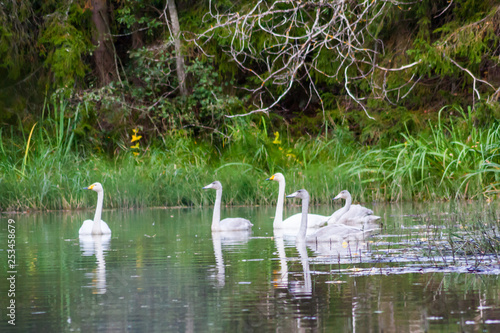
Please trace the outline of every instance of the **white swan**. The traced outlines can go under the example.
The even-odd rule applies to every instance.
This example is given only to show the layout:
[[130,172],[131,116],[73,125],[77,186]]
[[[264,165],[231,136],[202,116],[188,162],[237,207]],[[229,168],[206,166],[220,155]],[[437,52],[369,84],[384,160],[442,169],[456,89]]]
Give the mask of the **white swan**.
[[222,186],[219,181],[215,181],[210,184],[202,188],[205,189],[216,189],[216,198],[214,207],[211,231],[230,231],[249,230],[253,225],[249,220],[242,218],[227,218],[221,221],[220,218],[221,201],[222,193]]
[[302,189],[287,196],[287,198],[298,198],[302,199],[302,210],[301,225],[296,238],[296,243],[307,242],[307,243],[334,242],[341,241],[347,239],[358,239],[364,237],[366,233],[374,230],[363,229],[341,224],[330,225],[319,229],[311,235],[306,235],[308,219],[309,193],[304,189]]
[[[271,181],[277,181],[279,185],[279,191],[277,204],[274,222],[273,223],[273,227],[276,229],[293,229],[294,231],[299,229],[301,224],[301,213],[298,213],[289,217],[283,221],[283,211],[285,192],[285,185],[286,187],[285,179],[282,173],[276,173],[266,180]],[[308,227],[313,229],[321,227],[326,225],[329,218],[330,217],[326,216],[315,214],[308,214]]]
[[373,223],[380,219],[380,216],[373,215],[373,211],[367,208],[360,205],[351,205],[352,201],[352,198],[350,194],[347,190],[343,190],[332,200],[341,199],[341,198],[346,200],[345,206],[334,212],[328,219],[328,225],[337,224],[347,224],[351,225],[360,224]]
[[102,207],[103,203],[103,189],[100,183],[97,182],[93,184],[83,189],[86,189],[96,191],[98,196],[96,209],[95,213],[94,220],[84,220],[83,224],[79,230],[79,235],[87,235],[91,234],[94,235],[107,234],[111,234],[111,230],[105,222],[101,220]]

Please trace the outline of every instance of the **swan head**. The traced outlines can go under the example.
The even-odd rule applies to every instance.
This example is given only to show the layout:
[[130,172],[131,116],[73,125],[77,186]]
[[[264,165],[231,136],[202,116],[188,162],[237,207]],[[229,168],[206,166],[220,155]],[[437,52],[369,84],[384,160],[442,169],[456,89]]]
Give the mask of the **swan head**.
[[220,190],[218,189],[222,190],[222,186],[220,182],[219,181],[215,181],[210,184],[203,187],[203,189],[211,189]]
[[333,200],[342,199],[346,199],[351,196],[349,192],[346,190],[342,190],[337,196],[333,198]]
[[309,198],[309,194],[306,189],[301,189],[291,194],[286,196],[288,198],[294,198],[307,199]]
[[98,182],[96,182],[89,186],[82,189],[92,190],[96,192],[103,192],[103,188],[101,184]]
[[270,177],[265,180],[270,181],[272,181],[270,180],[277,181],[279,182],[284,180],[284,175],[281,173],[276,173],[274,174]]

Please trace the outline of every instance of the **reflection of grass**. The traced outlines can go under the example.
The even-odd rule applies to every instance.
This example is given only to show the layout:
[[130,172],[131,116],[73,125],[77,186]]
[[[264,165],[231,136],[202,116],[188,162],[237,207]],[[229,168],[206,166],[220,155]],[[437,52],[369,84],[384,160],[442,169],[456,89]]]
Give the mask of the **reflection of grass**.
[[201,187],[216,179],[223,183],[225,204],[269,204],[276,201],[277,187],[263,181],[274,172],[283,172],[287,179],[287,193],[304,187],[311,193],[312,203],[329,203],[332,197],[343,189],[348,189],[358,201],[381,200],[424,200],[485,197],[492,198],[497,194],[500,183],[500,124],[484,130],[477,128],[469,116],[463,112],[452,122],[433,124],[429,133],[420,135],[402,134],[402,142],[386,147],[365,147],[358,144],[348,132],[339,127],[327,139],[323,137],[291,138],[282,133],[268,131],[264,118],[254,123],[243,123],[240,119],[227,126],[225,133],[215,131],[210,142],[193,138],[181,131],[174,131],[163,137],[161,142],[149,143],[141,137],[141,154],[137,156],[130,154],[129,139],[118,145],[111,157],[99,151],[88,148],[90,138],[75,135],[75,129],[81,116],[78,111],[68,115],[63,102],[55,102],[45,111],[48,116],[33,129],[29,147],[27,140],[21,142],[11,133],[0,131],[0,209],[49,209],[76,208],[94,204],[94,198],[78,189],[95,181],[103,183],[106,195],[105,205],[109,207],[170,206],[191,206],[211,203],[212,198],[201,191]]
[[498,220],[492,220],[488,221],[478,220],[473,223],[469,223],[466,225],[462,225],[454,230],[450,230],[448,240],[448,245],[454,256],[457,255],[461,255],[478,257],[486,255],[494,255],[498,261],[499,257],[500,251],[500,235],[498,229],[500,225]]
[[461,265],[465,264],[473,270],[489,262],[493,259],[498,263],[500,252],[500,235],[499,230],[500,224],[500,220],[494,209],[491,208],[485,212],[459,212],[443,223],[442,228],[438,228],[429,226],[427,234],[427,246],[423,249],[427,256],[431,258],[435,258],[436,263],[446,264]]
[[424,205],[414,210],[422,214],[408,216],[399,220],[392,218],[387,221],[389,225],[378,235],[373,237],[371,261],[390,272],[390,268],[398,267],[400,272],[418,271],[418,269],[446,269],[450,271],[475,272],[479,270],[487,272],[492,272],[497,269],[500,262],[500,217],[493,206],[477,203],[470,204],[450,202],[430,205],[426,211]]

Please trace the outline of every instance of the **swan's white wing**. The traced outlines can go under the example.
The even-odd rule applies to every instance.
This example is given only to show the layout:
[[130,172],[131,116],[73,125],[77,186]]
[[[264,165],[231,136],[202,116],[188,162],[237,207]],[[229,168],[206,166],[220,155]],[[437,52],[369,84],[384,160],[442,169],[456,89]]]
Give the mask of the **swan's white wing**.
[[111,230],[110,229],[106,222],[105,222],[101,220],[101,226],[102,234],[111,234]]
[[[90,220],[85,220],[79,230],[79,235],[92,235],[92,233],[94,221]],[[111,234],[111,231],[107,223],[101,220],[101,226],[102,234]]]
[[337,223],[337,222],[343,214],[343,208],[340,208],[331,215],[328,219],[328,224],[332,224]]
[[368,215],[372,215],[373,211],[370,209],[365,207],[358,204],[354,205],[351,205],[349,211],[345,213],[342,217],[349,218],[360,218]]
[[380,219],[380,217],[373,214],[372,210],[363,206],[357,204],[355,205],[351,205],[350,209],[343,215],[339,208],[328,220],[328,225],[335,224],[345,224],[354,225],[358,224],[374,222]]
[[[307,229],[316,229],[326,225],[327,224],[328,216],[326,216],[315,214],[308,214],[307,225]],[[298,213],[291,216],[284,220],[280,225],[281,229],[295,229],[298,231],[301,225],[302,213]]]
[[220,230],[213,230],[216,231],[231,231],[246,230],[250,229],[253,225],[249,220],[242,218],[227,218],[221,221],[220,222]]
[[373,211],[365,207],[359,205],[355,205],[350,207],[352,208],[338,220],[338,223],[350,225],[355,225],[353,226],[359,225],[359,226],[367,224],[374,223],[380,219],[380,216],[373,215]]
[[90,235],[92,232],[93,225],[93,221],[91,220],[85,220],[82,225],[80,229],[79,230],[79,234],[82,235]]

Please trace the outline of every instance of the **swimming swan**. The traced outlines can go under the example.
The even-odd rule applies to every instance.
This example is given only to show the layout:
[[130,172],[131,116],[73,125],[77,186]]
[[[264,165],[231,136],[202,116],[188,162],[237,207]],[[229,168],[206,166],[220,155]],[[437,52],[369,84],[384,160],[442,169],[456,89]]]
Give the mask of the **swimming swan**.
[[360,205],[351,205],[352,201],[352,198],[350,194],[347,190],[343,190],[332,200],[341,199],[345,199],[346,201],[345,206],[334,212],[328,219],[328,225],[337,224],[354,224],[373,223],[380,219],[380,216],[373,215],[373,211],[367,208]]
[[111,234],[111,230],[105,222],[101,220],[102,207],[103,203],[103,189],[100,183],[97,182],[83,189],[96,191],[98,196],[97,200],[97,204],[95,213],[94,220],[84,220],[83,224],[79,230],[79,235],[90,235]]
[[[298,230],[301,225],[301,213],[298,213],[289,217],[283,221],[283,209],[285,193],[285,179],[282,173],[276,173],[266,180],[271,181],[277,181],[279,185],[279,191],[277,204],[274,222],[273,223],[273,227],[276,229],[294,229]],[[329,218],[328,216],[319,215],[315,214],[308,214],[308,228],[318,228],[326,225]]]
[[308,217],[309,193],[304,189],[302,189],[287,196],[287,198],[298,198],[302,199],[302,212],[301,225],[296,239],[296,243],[305,242],[309,243],[328,242],[335,242],[353,238],[357,239],[365,236],[365,232],[371,231],[373,230],[367,230],[346,225],[338,224],[331,225],[318,229],[315,233],[306,236]]
[[216,189],[216,198],[214,207],[211,231],[230,231],[249,230],[253,225],[249,220],[242,218],[227,218],[221,221],[220,218],[221,201],[222,193],[222,186],[219,181],[215,181],[210,184],[202,188],[205,189]]

